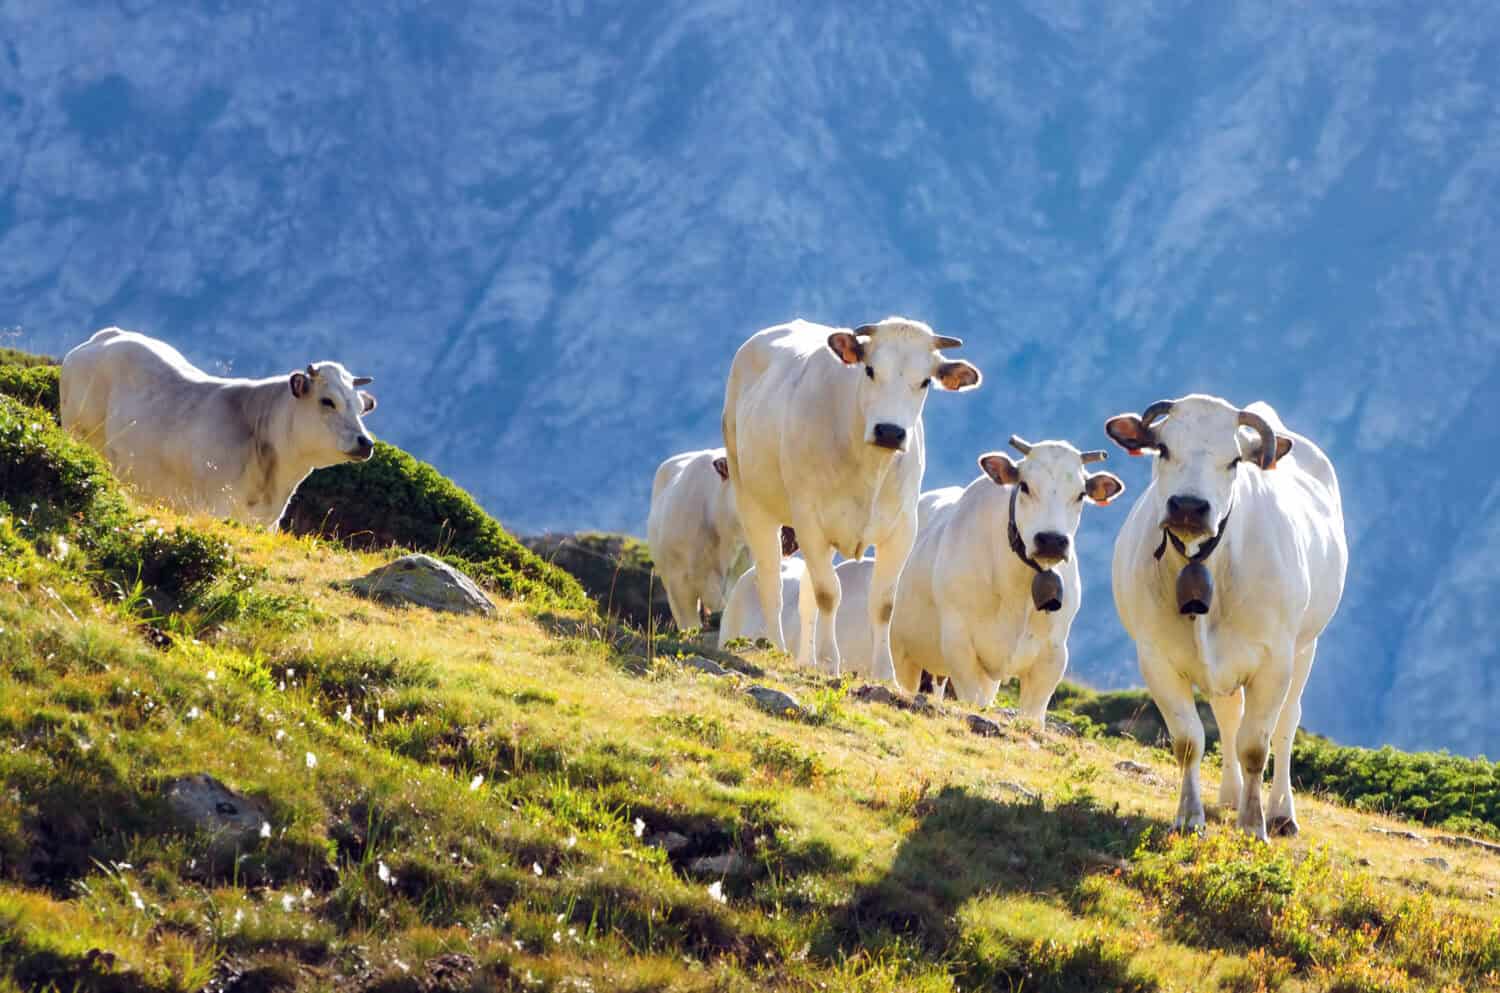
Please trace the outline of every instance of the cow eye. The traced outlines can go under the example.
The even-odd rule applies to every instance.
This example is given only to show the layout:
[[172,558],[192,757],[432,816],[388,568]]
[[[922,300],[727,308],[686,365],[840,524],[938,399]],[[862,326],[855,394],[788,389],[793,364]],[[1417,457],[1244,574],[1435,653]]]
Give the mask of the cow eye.
[[1170,456],[1168,448],[1164,445],[1158,445],[1157,448],[1158,457],[1163,461],[1168,460]]
[[321,400],[322,405],[331,409],[336,409],[336,405],[332,399],[325,397]]
[[1024,481],[1018,482],[1018,487],[1021,493],[1029,495],[1030,491],[1028,484]]
[[874,371],[872,366],[866,365],[865,370],[866,374],[869,379],[873,380],[875,377]]
[[1229,462],[1227,468],[1232,472],[1242,461],[1242,457],[1237,456]]
[[930,385],[931,379],[930,377],[923,380],[920,384],[920,389],[927,389]]

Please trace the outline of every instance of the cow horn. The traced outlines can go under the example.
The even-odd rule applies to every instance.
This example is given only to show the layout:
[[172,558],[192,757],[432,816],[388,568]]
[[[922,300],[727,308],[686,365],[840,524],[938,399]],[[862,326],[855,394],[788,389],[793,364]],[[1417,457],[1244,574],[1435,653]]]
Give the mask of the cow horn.
[[1089,450],[1081,453],[1081,462],[1086,465],[1098,462],[1106,461],[1108,457],[1108,452],[1101,450]]
[[852,332],[857,336],[872,337],[878,330],[879,324],[866,324],[855,328]]
[[1032,445],[1017,435],[1012,435],[1009,439],[1009,444],[1024,456],[1029,455],[1032,449]]
[[371,384],[373,381],[373,377],[365,376],[353,377],[352,383],[355,387],[359,387]]
[[1277,455],[1276,437],[1272,428],[1260,415],[1244,410],[1239,410],[1237,423],[1241,426],[1250,428],[1259,434],[1261,441],[1261,449],[1259,455],[1260,469],[1267,470],[1274,466]]
[[313,364],[309,363],[306,368],[305,373],[309,378],[317,378],[318,373]]
[[1152,428],[1155,422],[1163,419],[1170,414],[1176,401],[1166,400],[1160,400],[1147,407],[1141,416],[1141,421],[1146,428]]
[[941,335],[934,336],[934,348],[938,350],[949,349],[956,349],[962,347],[963,343],[962,339],[956,337]]

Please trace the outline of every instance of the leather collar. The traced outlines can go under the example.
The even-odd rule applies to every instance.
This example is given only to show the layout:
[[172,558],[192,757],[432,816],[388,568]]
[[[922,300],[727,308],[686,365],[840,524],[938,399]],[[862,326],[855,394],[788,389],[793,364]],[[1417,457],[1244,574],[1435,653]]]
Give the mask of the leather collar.
[[1016,509],[1019,492],[1019,484],[1013,485],[1009,505],[1008,538],[1011,549],[1019,559],[1036,572],[1041,573],[1045,571],[1038,563],[1027,554],[1025,544],[1016,525]]
[[1214,536],[1201,544],[1196,553],[1188,557],[1184,542],[1168,529],[1164,527],[1162,540],[1154,553],[1154,558],[1160,562],[1164,554],[1165,549],[1169,541],[1177,552],[1187,558],[1189,563],[1199,563],[1207,559],[1219,545],[1232,513],[1232,509],[1224,515]]

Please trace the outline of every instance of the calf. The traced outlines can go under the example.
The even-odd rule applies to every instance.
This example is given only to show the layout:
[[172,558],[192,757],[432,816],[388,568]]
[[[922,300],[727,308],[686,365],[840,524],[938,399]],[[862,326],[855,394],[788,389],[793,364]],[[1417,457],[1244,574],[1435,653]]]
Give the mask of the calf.
[[922,669],[949,680],[960,700],[985,707],[992,702],[1001,681],[1020,677],[1020,713],[1041,725],[1051,697],[1068,664],[1067,638],[1083,597],[1073,542],[1085,499],[1104,506],[1125,489],[1119,479],[1108,472],[1086,472],[1086,465],[1105,459],[1104,452],[1081,452],[1065,442],[1047,441],[1031,445],[1014,436],[1010,443],[1024,456],[1019,463],[996,451],[978,458],[983,474],[961,491],[955,487],[923,494],[924,524],[898,586],[892,641],[897,683],[907,692],[917,692]]
[[653,560],[666,590],[673,618],[680,631],[701,626],[700,605],[710,613],[723,609],[727,584],[737,573],[734,567],[744,544],[735,504],[735,494],[723,448],[677,454],[662,462],[655,474],[648,525],[648,542]]

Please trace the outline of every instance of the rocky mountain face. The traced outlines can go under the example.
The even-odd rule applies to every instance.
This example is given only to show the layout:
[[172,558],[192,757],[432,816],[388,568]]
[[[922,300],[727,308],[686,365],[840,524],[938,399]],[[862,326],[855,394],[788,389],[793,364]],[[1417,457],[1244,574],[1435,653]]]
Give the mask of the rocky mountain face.
[[[373,429],[450,473],[515,530],[586,527],[643,532],[653,468],[668,453],[716,443],[723,379],[735,346],[756,329],[797,315],[844,326],[903,312],[960,337],[988,378],[980,392],[929,403],[929,486],[961,482],[1011,433],[1101,445],[1104,416],[1193,390],[1273,403],[1288,423],[1322,442],[1341,471],[1352,552],[1349,589],[1306,692],[1306,725],[1347,741],[1500,753],[1500,482],[1484,457],[1498,436],[1500,271],[1500,23],[1485,2],[1292,5],[1058,2],[816,5],[737,0],[650,3],[196,2],[0,0],[0,319],[7,345],[60,352],[99,327],[116,323],[167,338],[207,369],[266,375],[327,356],[378,378]],[[1125,510],[1090,508],[1081,536],[1089,597],[1073,640],[1074,675],[1108,686],[1140,678],[1109,598],[1107,555]],[[1115,468],[1138,493],[1147,470],[1116,458]]]

